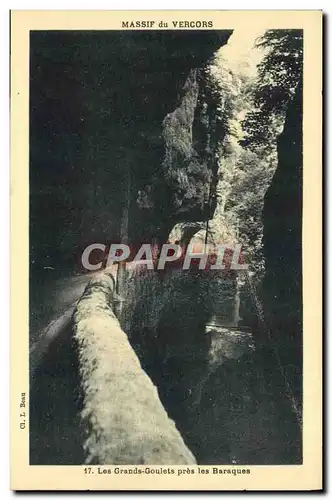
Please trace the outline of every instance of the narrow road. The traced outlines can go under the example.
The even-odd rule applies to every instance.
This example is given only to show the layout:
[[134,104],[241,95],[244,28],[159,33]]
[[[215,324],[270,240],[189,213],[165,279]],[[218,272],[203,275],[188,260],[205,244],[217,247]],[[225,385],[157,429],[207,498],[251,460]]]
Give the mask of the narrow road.
[[83,292],[91,277],[91,273],[63,278],[53,279],[50,277],[37,287],[32,291],[32,295],[30,299],[30,345],[34,344],[38,339],[40,332],[46,328],[49,323],[57,318],[71,305],[76,302]]
[[32,291],[30,298],[29,344],[30,352],[30,377],[32,377],[41,359],[54,341],[58,338],[63,336],[65,331],[69,331],[68,328],[76,303],[83,293],[86,286],[90,280],[93,274],[87,274],[55,279],[50,278],[46,280]]

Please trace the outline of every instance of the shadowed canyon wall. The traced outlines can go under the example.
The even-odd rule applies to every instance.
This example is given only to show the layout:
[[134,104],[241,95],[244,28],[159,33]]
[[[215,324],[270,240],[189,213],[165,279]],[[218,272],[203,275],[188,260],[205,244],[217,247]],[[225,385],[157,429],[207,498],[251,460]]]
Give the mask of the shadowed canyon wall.
[[73,31],[31,32],[30,88],[30,195],[31,267],[36,272],[47,266],[55,268],[53,275],[78,267],[74,252],[92,242],[117,241],[120,236],[120,218],[126,203],[126,193],[129,188],[129,234],[131,240],[149,239],[153,236],[163,239],[177,220],[207,218],[207,195],[205,181],[215,176],[214,145],[222,130],[213,121],[213,104],[207,93],[202,69],[214,52],[227,42],[232,31],[120,31]]
[[264,248],[266,264],[266,273],[264,285],[265,316],[275,342],[280,353],[282,363],[290,380],[297,397],[301,400],[302,388],[302,237],[302,89],[300,86],[289,105],[283,131],[278,140],[278,166],[270,186],[265,196],[264,211]]

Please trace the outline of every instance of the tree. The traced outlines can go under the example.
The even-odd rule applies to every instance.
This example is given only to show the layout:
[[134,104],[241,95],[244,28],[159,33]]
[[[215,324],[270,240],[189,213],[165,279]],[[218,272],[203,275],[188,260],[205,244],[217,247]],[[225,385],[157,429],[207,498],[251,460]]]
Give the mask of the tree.
[[296,88],[302,80],[303,70],[303,30],[267,30],[256,42],[255,46],[266,52],[259,66],[255,85],[247,90],[252,97],[254,109],[246,115],[243,125],[246,135],[242,144],[252,150],[263,145],[267,150],[271,150],[271,146],[275,141],[278,134],[281,130],[288,104],[294,95]]
[[230,223],[237,227],[239,239],[243,245],[246,256],[250,266],[251,271],[260,272],[263,266],[262,242],[263,230],[262,214],[264,195],[268,187],[276,167],[276,156],[264,157],[261,151],[252,152],[243,148],[241,149],[233,175],[231,188],[225,208],[226,215]]

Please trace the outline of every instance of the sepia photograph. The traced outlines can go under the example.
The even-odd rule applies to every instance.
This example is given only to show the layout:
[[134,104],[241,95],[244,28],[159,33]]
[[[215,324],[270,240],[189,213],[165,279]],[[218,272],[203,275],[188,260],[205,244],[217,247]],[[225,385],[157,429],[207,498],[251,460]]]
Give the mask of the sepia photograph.
[[256,466],[303,466],[304,460],[304,326],[304,212],[307,205],[304,187],[304,50],[307,32],[297,24],[270,28],[267,23],[247,23],[244,30],[236,25],[221,29],[207,10],[202,18],[169,13],[165,22],[161,11],[152,17],[118,12],[117,29],[78,29],[65,25],[63,29],[28,29],[27,167],[27,230],[28,354],[27,385],[19,385],[19,427],[27,436],[28,466],[82,466],[82,476],[118,475],[124,483],[134,477],[187,476],[232,476],[245,482]]

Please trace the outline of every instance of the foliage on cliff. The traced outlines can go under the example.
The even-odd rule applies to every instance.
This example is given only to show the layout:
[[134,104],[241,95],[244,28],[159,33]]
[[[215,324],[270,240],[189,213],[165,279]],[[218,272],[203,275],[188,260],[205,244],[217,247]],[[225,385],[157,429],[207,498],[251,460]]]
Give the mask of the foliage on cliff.
[[[228,122],[228,133],[225,137],[219,165],[220,186],[220,198],[217,209],[223,214],[227,224],[235,229],[240,240],[244,245],[247,257],[253,271],[263,271],[264,263],[262,248],[263,225],[262,214],[264,197],[277,165],[277,138],[283,127],[286,110],[302,78],[303,66],[303,35],[301,30],[267,30],[257,41],[255,46],[264,50],[264,55],[257,69],[257,77],[248,77],[241,73],[233,74],[233,87],[239,90],[233,94],[233,115]],[[232,125],[238,131],[232,133]],[[220,60],[219,64],[225,65],[225,61]]]
[[254,88],[254,79],[239,71],[235,71],[222,56],[218,55],[209,68],[209,73],[212,77],[213,87],[223,105],[217,108],[217,119],[224,120],[225,135],[220,143],[216,154],[218,163],[218,178],[215,195],[215,209],[208,228],[209,233],[208,239],[215,242],[229,243],[237,240],[242,242],[247,261],[256,270],[262,268],[262,224],[261,217],[264,195],[272,176],[276,163],[276,157],[275,152],[267,156],[261,147],[254,152],[244,149],[243,142],[245,135],[243,124],[246,115],[252,111],[254,105],[249,90]]
[[271,150],[271,145],[276,139],[276,135],[281,132],[288,104],[293,97],[298,84],[302,80],[303,68],[303,30],[268,30],[256,41],[256,47],[265,50],[265,55],[258,67],[257,77],[254,83],[248,90],[248,97],[252,100],[254,108],[247,114],[244,125],[247,135],[244,144],[252,149],[263,147],[267,150]]
[[[190,72],[182,89],[178,105],[173,111],[167,114],[163,120],[161,134],[164,146],[164,157],[160,168],[156,171],[149,184],[138,193],[137,202],[140,209],[152,209],[159,206],[161,198],[168,201],[162,209],[164,217],[172,217],[180,221],[206,220],[211,214],[210,200],[216,186],[218,165],[218,150],[225,135],[232,101],[231,96],[226,94],[220,84],[211,71],[211,67],[208,63],[205,67]],[[170,212],[165,214],[166,208]]]

